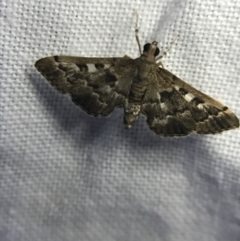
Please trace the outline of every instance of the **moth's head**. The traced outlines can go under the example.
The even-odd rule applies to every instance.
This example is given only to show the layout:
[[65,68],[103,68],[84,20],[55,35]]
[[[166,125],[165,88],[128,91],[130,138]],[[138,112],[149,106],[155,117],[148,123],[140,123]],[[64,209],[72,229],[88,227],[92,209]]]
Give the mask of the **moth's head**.
[[143,50],[143,55],[145,55],[146,56],[148,61],[153,62],[155,62],[155,57],[159,55],[160,51],[158,47],[157,46],[158,42],[154,41],[150,44],[150,43],[145,44]]

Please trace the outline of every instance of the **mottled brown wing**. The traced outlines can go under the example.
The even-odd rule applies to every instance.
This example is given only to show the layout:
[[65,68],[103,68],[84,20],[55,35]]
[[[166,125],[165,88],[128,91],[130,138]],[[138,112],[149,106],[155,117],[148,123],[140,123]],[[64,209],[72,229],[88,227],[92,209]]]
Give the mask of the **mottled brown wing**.
[[135,72],[134,60],[127,58],[88,58],[80,57],[58,56],[53,56],[40,59],[35,64],[35,66],[47,80],[61,92],[69,94],[75,104],[79,106],[89,114],[96,116],[107,116],[113,111],[115,107],[124,105],[125,98],[128,94],[131,85],[132,77]]
[[216,100],[208,96],[189,85],[165,69],[159,68],[158,72],[153,76],[154,80],[150,84],[145,96],[142,107],[142,113],[147,116],[147,122],[150,128],[157,134],[165,136],[183,136],[195,131],[200,134],[213,134],[239,127],[239,120],[230,109]]

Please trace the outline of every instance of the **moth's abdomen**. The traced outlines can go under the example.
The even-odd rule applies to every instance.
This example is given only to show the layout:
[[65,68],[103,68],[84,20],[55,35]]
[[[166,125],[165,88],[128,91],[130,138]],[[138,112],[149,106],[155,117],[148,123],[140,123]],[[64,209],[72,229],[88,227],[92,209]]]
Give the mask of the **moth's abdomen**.
[[144,97],[145,91],[146,93],[147,86],[142,84],[143,83],[138,83],[134,82],[136,83],[133,82],[133,84],[131,86],[128,98],[130,104],[131,103],[141,103]]
[[147,88],[147,85],[146,84],[142,82],[138,82],[136,79],[132,84],[129,93],[128,98],[125,103],[124,110],[124,123],[126,128],[130,128],[138,118],[139,114],[140,114],[142,101],[144,98],[145,93]]

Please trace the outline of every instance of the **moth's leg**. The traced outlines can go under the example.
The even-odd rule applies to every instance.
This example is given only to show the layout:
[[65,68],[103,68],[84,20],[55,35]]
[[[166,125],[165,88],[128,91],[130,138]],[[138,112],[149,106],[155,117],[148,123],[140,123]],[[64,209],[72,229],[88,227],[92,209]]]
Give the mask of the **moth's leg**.
[[139,49],[140,56],[142,54],[142,50],[138,34],[139,30],[138,25],[138,11],[136,10],[135,9],[136,17],[135,31],[135,35],[136,39]]
[[163,57],[167,55],[167,53],[171,50],[173,45],[175,44],[179,37],[178,35],[176,38],[175,36],[175,38],[170,45],[170,46],[167,47],[167,48],[160,56],[156,58],[156,62],[159,62],[157,61],[163,58]]

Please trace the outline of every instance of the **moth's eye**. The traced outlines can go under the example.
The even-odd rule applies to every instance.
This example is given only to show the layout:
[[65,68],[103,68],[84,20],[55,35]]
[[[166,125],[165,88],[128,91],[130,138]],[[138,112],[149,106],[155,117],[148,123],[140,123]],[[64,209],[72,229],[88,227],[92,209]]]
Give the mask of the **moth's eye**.
[[[151,45],[152,44],[148,43],[144,45],[144,52],[147,52],[149,49]],[[160,51],[158,47],[157,47],[154,54],[155,57],[159,55]]]
[[144,52],[147,52],[149,49],[151,45],[152,44],[148,43],[144,45]]

